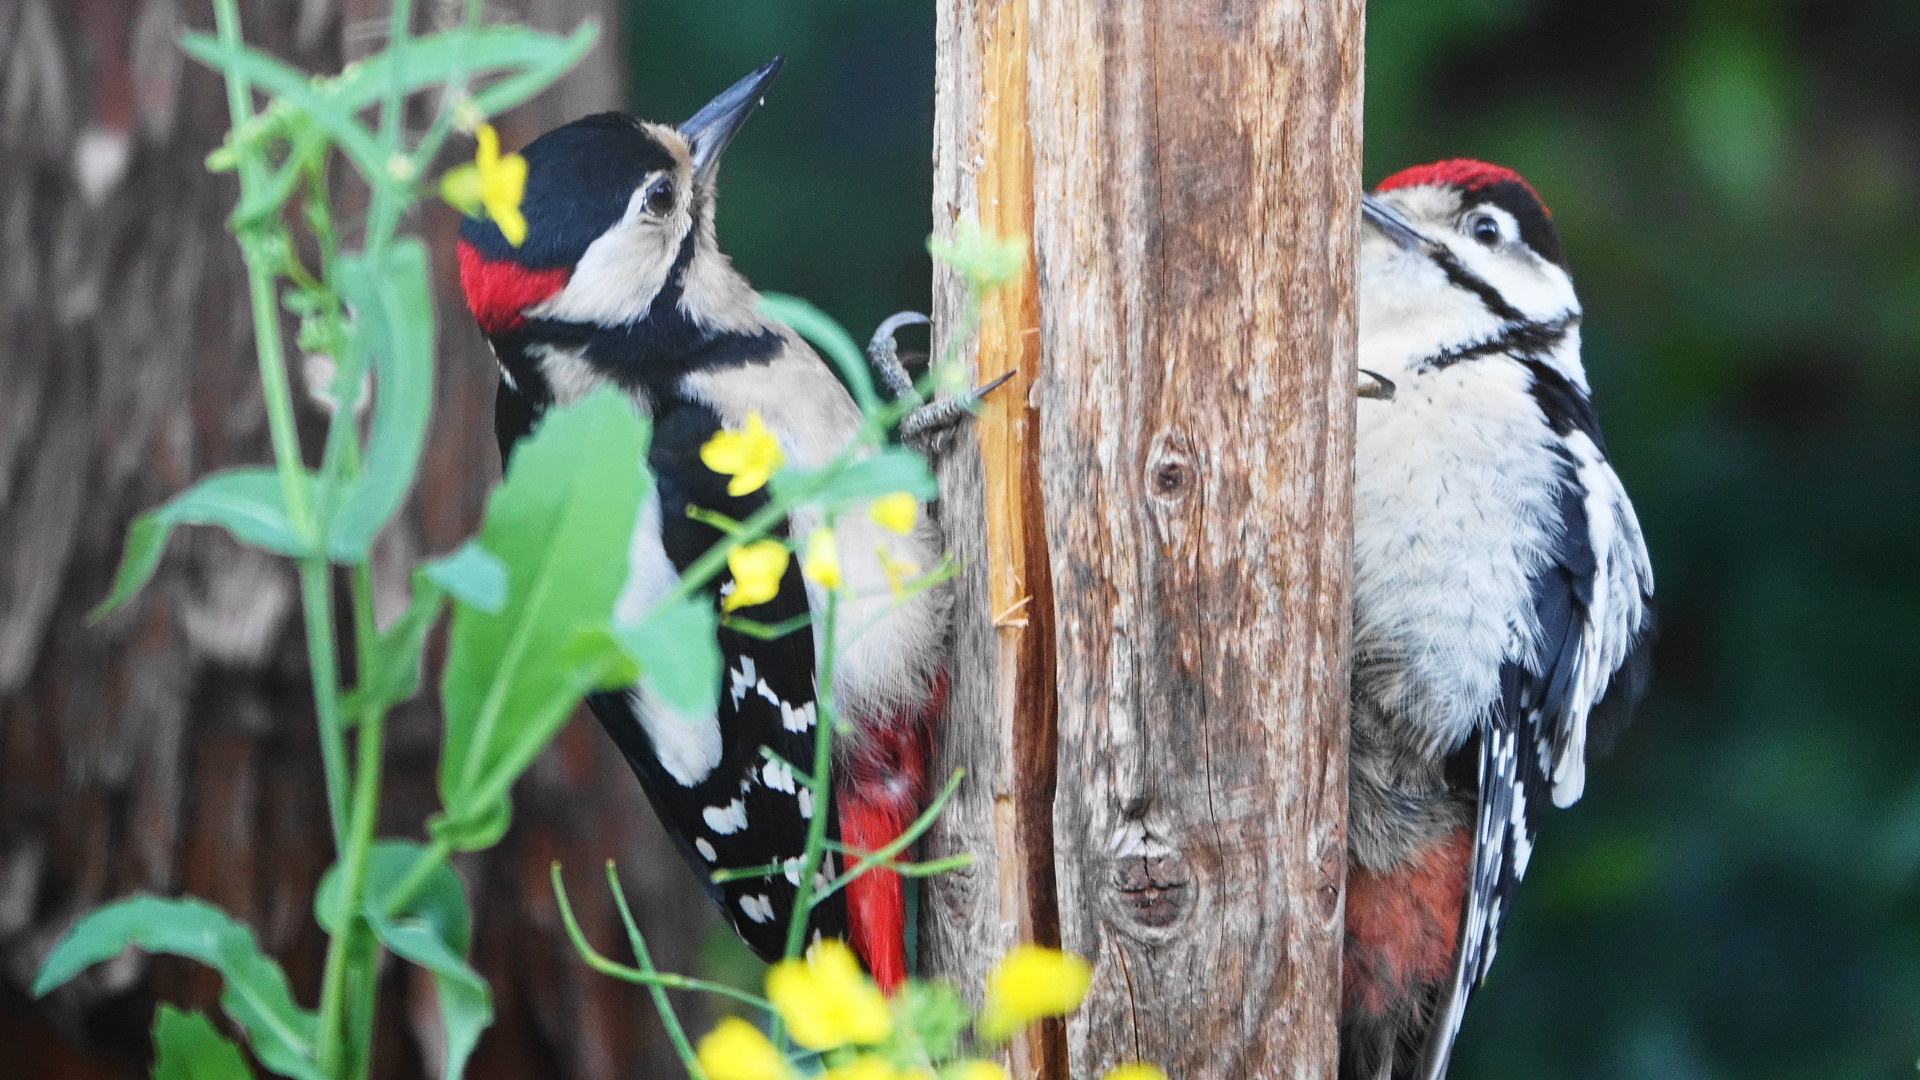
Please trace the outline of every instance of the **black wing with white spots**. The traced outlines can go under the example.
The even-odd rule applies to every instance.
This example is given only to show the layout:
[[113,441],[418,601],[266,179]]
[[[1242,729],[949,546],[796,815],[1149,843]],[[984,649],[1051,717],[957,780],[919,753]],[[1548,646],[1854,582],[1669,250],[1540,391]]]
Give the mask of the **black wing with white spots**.
[[[1491,966],[1499,936],[1529,862],[1540,819],[1548,807],[1577,800],[1591,724],[1594,743],[1608,743],[1644,688],[1653,621],[1651,572],[1632,509],[1598,446],[1598,426],[1586,397],[1537,373],[1535,394],[1549,427],[1576,445],[1559,451],[1565,466],[1554,509],[1557,527],[1547,562],[1533,578],[1531,618],[1537,633],[1530,653],[1501,666],[1499,695],[1475,738],[1456,755],[1455,772],[1476,777],[1477,803],[1469,877],[1462,909],[1453,979],[1439,999],[1419,1074],[1425,1080],[1443,1078],[1467,1002]],[[1606,516],[1595,523],[1589,510]]]
[[[661,760],[629,693],[602,693],[588,699],[592,709],[624,753],[670,836],[737,932],[765,959],[781,956],[797,892],[799,864],[812,814],[826,812],[829,838],[838,839],[832,798],[820,808],[790,769],[761,755],[763,745],[796,769],[811,769],[816,725],[813,636],[806,628],[767,642],[722,627],[717,638],[725,664],[716,718],[687,718],[686,723],[718,722],[720,760],[702,777],[676,776]],[[765,489],[738,498],[725,493],[726,478],[705,468],[697,451],[721,426],[716,416],[700,404],[679,404],[657,419],[650,461],[660,484],[662,545],[676,570],[681,572],[721,537],[717,530],[686,517],[686,506],[695,505],[741,520],[765,504]],[[808,611],[807,593],[796,562],[790,563],[775,599],[739,610],[738,615],[773,624]],[[838,893],[815,910],[810,930],[833,938],[846,936],[845,905]],[[713,884],[713,870],[784,864],[788,869],[768,877]],[[730,579],[723,571],[713,592],[715,602]],[[835,860],[829,855],[824,873],[835,873]]]

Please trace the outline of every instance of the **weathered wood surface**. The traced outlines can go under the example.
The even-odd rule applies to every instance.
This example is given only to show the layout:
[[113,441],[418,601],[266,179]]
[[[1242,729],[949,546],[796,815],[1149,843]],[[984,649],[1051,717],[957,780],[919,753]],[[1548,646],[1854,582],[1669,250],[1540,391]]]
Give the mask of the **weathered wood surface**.
[[[1065,1028],[1064,1051],[1072,1077],[1094,1077],[1121,1060],[1161,1064],[1173,1077],[1331,1077],[1334,1074],[1343,848],[1356,226],[1363,4],[1359,0],[955,0],[942,6],[936,228],[970,211],[1011,226],[1012,143],[1027,140],[1037,258],[1038,370],[1010,438],[996,434],[993,406],[972,449],[947,463],[943,512],[957,542],[984,516],[988,543],[962,591],[956,625],[958,692],[948,720],[948,756],[994,780],[976,787],[942,832],[939,849],[994,853],[973,877],[933,888],[934,963],[969,981],[1011,937],[1044,929],[1043,843],[1014,828],[1011,845],[997,810],[1019,822],[1033,779],[1056,770],[1020,752],[1045,745],[1049,734],[1031,729],[1050,705],[1057,715],[1057,792],[1051,822],[1059,940],[1096,963],[1087,1006]],[[967,671],[994,642],[997,589],[1011,573],[1049,574],[1054,693],[1018,696],[1042,665],[990,680]],[[1026,127],[996,113],[1016,108],[992,74],[1010,63],[997,36],[1026,20]],[[1032,359],[1026,340],[983,336],[981,373]],[[1027,475],[1036,431],[1038,490],[1029,482],[1000,488],[1019,492],[1012,511],[995,508],[993,476]],[[1062,1075],[1029,1049],[1020,1075]],[[1019,546],[995,546],[995,525],[1020,532]],[[951,315],[956,282],[943,282],[941,312]]]
[[[957,587],[948,714],[934,775],[964,766],[971,774],[926,843],[930,857],[971,850],[978,860],[969,870],[928,880],[921,937],[925,967],[977,993],[992,961],[1019,941],[1060,942],[1054,902],[1052,815],[1055,758],[1051,581],[1039,512],[1038,419],[1027,398],[1040,369],[1038,290],[1032,258],[1019,281],[988,299],[970,353],[981,382],[1012,370],[1013,378],[987,399],[971,430],[941,462],[942,516],[950,551],[968,567]],[[937,34],[934,229],[948,236],[957,221],[972,220],[997,236],[1030,236],[1033,229],[1032,157],[1027,128],[1028,9],[1024,0],[987,4],[963,0],[939,4]],[[1052,1023],[1015,1042],[1009,1059],[1018,1076],[1063,1076],[1065,1057],[1060,1025]],[[948,268],[935,267],[936,356],[965,307],[966,287]]]
[[[0,0],[0,1038],[6,1075],[144,1077],[145,1026],[155,997],[217,1012],[217,983],[203,968],[130,954],[37,1006],[23,992],[46,949],[81,911],[134,890],[203,896],[247,919],[288,970],[303,1002],[316,1002],[322,951],[308,896],[331,857],[293,576],[285,562],[246,551],[215,530],[182,529],[144,596],[97,628],[80,618],[105,593],[129,519],[215,468],[269,460],[243,271],[223,222],[236,193],[231,176],[207,176],[201,162],[227,128],[219,80],[181,57],[172,43],[182,24],[210,28],[210,8],[171,0]],[[497,1018],[469,1075],[525,1078],[657,1075],[674,1066],[645,994],[586,971],[565,943],[546,881],[549,860],[562,859],[591,937],[611,950],[621,938],[600,865],[617,856],[661,961],[687,970],[711,916],[620,759],[582,713],[516,791],[515,828],[495,851],[459,862],[478,918],[477,964],[494,985]],[[456,215],[434,206],[416,220],[435,253],[440,321],[439,386],[432,434],[415,499],[381,539],[382,600],[391,612],[407,560],[449,550],[476,528],[484,494],[499,472],[491,424],[495,369],[459,298],[451,254]],[[383,0],[249,0],[242,8],[248,40],[319,70],[379,45]],[[543,0],[514,5],[522,19],[559,30],[598,15],[604,40],[575,75],[501,124],[514,145],[567,118],[621,104],[620,7],[606,0]],[[390,726],[388,835],[416,835],[433,806],[438,706],[425,699],[399,710]],[[378,1075],[420,1076],[438,1042],[426,979],[396,964],[386,980]],[[302,403],[302,436],[316,461],[321,414]],[[420,4],[421,29],[460,5]]]

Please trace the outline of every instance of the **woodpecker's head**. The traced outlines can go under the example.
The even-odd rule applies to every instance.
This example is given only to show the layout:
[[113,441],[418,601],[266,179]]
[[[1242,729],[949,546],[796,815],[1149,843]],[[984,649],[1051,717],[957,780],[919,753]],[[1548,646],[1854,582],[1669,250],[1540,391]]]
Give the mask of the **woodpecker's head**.
[[1409,349],[1449,346],[1479,340],[1519,325],[1576,325],[1581,311],[1552,218],[1532,186],[1511,170],[1465,158],[1405,169],[1382,182],[1373,195],[1363,196],[1362,277],[1362,333],[1393,329],[1423,340],[1407,342]]
[[744,329],[751,320],[752,292],[718,250],[713,227],[717,165],[722,154],[783,64],[778,56],[726,90],[677,128],[611,112],[589,116],[545,133],[521,151],[529,167],[521,208],[528,226],[524,244],[512,247],[492,220],[466,219],[458,246],[462,285],[471,313],[490,339],[517,333],[532,323],[611,328],[637,325],[662,306],[675,318],[719,329]]

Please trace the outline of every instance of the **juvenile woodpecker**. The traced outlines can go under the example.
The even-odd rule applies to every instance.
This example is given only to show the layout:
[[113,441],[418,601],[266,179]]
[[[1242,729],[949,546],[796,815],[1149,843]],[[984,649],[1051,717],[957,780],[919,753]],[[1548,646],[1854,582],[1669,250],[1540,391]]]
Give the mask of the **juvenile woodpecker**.
[[[457,249],[465,299],[500,363],[496,426],[503,459],[546,411],[611,383],[654,421],[649,462],[659,481],[635,532],[617,617],[637,617],[674,586],[689,564],[723,535],[686,514],[691,505],[743,520],[767,502],[766,488],[739,497],[701,460],[700,449],[718,430],[739,429],[757,412],[792,465],[823,466],[856,434],[862,418],[849,394],[799,335],[757,314],[757,294],[716,245],[715,207],[717,162],[780,68],[778,57],[731,87],[676,128],[612,112],[590,116],[550,131],[526,146],[525,241],[516,248],[491,221],[468,219]],[[848,595],[838,617],[842,635],[834,680],[836,706],[854,734],[837,740],[831,806],[817,806],[789,768],[761,756],[763,745],[790,763],[812,762],[817,715],[814,679],[818,643],[807,629],[768,642],[722,628],[723,684],[714,715],[684,716],[641,686],[589,697],[589,705],[625,756],[680,851],[735,929],[765,959],[781,955],[796,895],[806,830],[814,813],[829,814],[829,835],[857,849],[875,849],[896,837],[920,810],[932,722],[942,709],[946,682],[941,651],[950,597],[936,588],[893,608],[879,555],[930,570],[938,560],[942,539],[926,515],[903,537],[855,513],[838,519],[837,545]],[[902,883],[891,873],[869,873],[818,909],[808,933],[848,938],[883,986],[904,978]],[[740,609],[745,617],[774,624],[824,605],[825,593],[803,577],[795,560],[772,601]],[[713,870],[785,863],[784,874],[714,885]],[[820,523],[818,513],[796,514],[777,535],[805,537]],[[731,585],[723,573],[714,598]]]
[[1582,795],[1588,749],[1608,745],[1644,689],[1653,623],[1653,577],[1635,512],[1608,459],[1580,357],[1580,308],[1553,220],[1533,189],[1512,171],[1467,159],[1403,170],[1363,199],[1354,565],[1354,602],[1347,895],[1342,1014],[1341,1080],[1441,1080],[1467,1003],[1488,969],[1547,806],[1567,807]]

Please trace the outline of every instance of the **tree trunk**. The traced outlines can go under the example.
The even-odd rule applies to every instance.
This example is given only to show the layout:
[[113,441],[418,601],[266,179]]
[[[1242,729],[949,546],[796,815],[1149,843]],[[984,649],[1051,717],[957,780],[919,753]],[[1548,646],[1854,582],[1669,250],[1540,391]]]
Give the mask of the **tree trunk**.
[[[951,0],[940,7],[935,228],[975,214],[987,230],[1033,236],[1034,274],[991,304],[974,353],[981,378],[1018,366],[1020,389],[991,398],[972,440],[943,465],[943,513],[950,540],[972,568],[958,592],[954,681],[943,758],[974,773],[929,848],[984,854],[971,872],[930,882],[925,954],[934,969],[970,987],[1012,940],[1053,940],[1095,962],[1093,993],[1064,1029],[1040,1029],[1010,1055],[1018,1076],[1093,1077],[1123,1060],[1149,1060],[1176,1077],[1334,1076],[1341,939],[1362,3],[1267,0]],[[936,280],[936,310],[950,326],[964,292],[944,271]]]
[[[284,561],[241,548],[215,529],[182,529],[142,598],[96,627],[81,618],[106,592],[130,518],[216,468],[270,460],[242,264],[223,224],[238,191],[230,176],[208,176],[202,161],[227,130],[225,93],[217,76],[183,59],[173,42],[186,25],[211,30],[207,6],[168,0],[0,0],[0,628],[0,1040],[22,1076],[145,1076],[146,1028],[156,998],[217,1013],[218,979],[191,964],[130,953],[37,1005],[23,993],[47,948],[84,910],[136,890],[209,898],[252,924],[307,1004],[317,1001],[323,942],[312,917],[310,893],[332,856],[292,569]],[[620,760],[591,722],[578,717],[516,791],[514,831],[493,851],[457,861],[477,917],[476,964],[494,987],[497,1016],[468,1075],[476,1078],[644,1075],[676,1068],[645,995],[587,971],[566,944],[546,881],[549,861],[562,860],[590,937],[610,950],[621,937],[600,868],[616,856],[661,962],[685,971],[712,917]],[[449,550],[473,531],[498,467],[491,417],[496,368],[462,305],[450,256],[457,216],[436,204],[413,222],[437,255],[440,349],[435,421],[413,501],[382,537],[376,554],[382,615],[395,613],[412,560]],[[254,0],[244,5],[246,39],[311,69],[328,70],[381,44],[383,0]],[[620,6],[609,0],[550,0],[522,5],[527,22],[559,30],[597,16],[603,41],[576,74],[501,123],[510,146],[568,118],[621,104]],[[396,712],[390,729],[385,835],[416,836],[436,804],[437,704],[429,694]],[[388,967],[376,1073],[412,1077],[436,1066],[439,1042],[429,980],[405,965]],[[300,419],[310,461],[316,461],[323,417],[308,402]],[[420,29],[463,5],[423,4]]]

